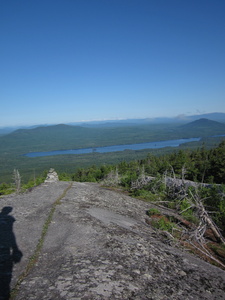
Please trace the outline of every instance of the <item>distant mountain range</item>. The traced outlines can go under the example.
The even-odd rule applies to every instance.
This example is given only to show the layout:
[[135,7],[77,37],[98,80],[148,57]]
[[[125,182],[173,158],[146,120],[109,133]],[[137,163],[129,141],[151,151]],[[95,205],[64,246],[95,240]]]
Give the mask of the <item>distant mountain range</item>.
[[165,117],[155,118],[135,119],[113,120],[99,121],[81,122],[67,123],[70,125],[79,125],[85,127],[94,127],[92,126],[99,127],[101,126],[106,127],[116,127],[123,126],[136,125],[141,124],[139,125],[148,124],[156,124],[175,123],[179,123],[183,124],[191,122],[200,119],[204,119],[202,118],[208,119],[214,121],[225,123],[225,113],[219,113],[215,112],[215,113],[204,114],[188,116],[184,115],[180,115],[176,117]]
[[[83,122],[79,122],[67,123],[66,125],[86,127],[114,127],[133,126],[137,125],[158,124],[185,124],[201,119],[206,119],[223,123],[225,123],[225,113],[220,113],[216,112],[212,113],[197,115],[188,116],[184,115],[180,115],[176,117],[171,118],[167,117],[163,118],[154,118],[136,119],[114,120],[95,121]],[[4,127],[0,128],[0,135],[4,135],[14,131],[18,129],[31,129],[39,127],[46,127],[55,125],[43,124],[38,125],[17,127],[16,126],[12,127]]]
[[177,117],[173,119],[175,119],[185,122],[189,122],[201,119],[208,119],[214,121],[225,123],[225,113],[221,113],[215,112],[216,113],[212,113],[197,115],[187,116],[183,115],[177,116]]
[[204,118],[180,125],[178,124],[169,124],[159,125],[148,123],[125,123],[133,126],[127,126],[107,127],[103,126],[97,127],[89,127],[60,124],[59,125],[45,126],[28,129],[19,129],[0,137],[0,152],[11,153],[17,149],[17,153],[36,152],[68,149],[89,148],[94,148],[104,146],[141,143],[164,140],[180,139],[181,138],[208,137],[216,135],[225,135],[225,123],[215,121]]
[[218,130],[216,129],[220,130],[220,129],[224,130],[225,126],[225,123],[222,123],[215,121],[204,118],[200,118],[202,119],[199,119],[181,126],[179,127],[185,129],[185,130],[190,129],[207,129],[207,130],[211,128],[211,129]]
[[182,131],[185,133],[193,133],[199,135],[199,137],[203,137],[217,135],[221,135],[225,134],[225,123],[223,123],[211,120],[205,118],[201,118],[201,119],[196,120],[189,123],[179,126],[178,131]]

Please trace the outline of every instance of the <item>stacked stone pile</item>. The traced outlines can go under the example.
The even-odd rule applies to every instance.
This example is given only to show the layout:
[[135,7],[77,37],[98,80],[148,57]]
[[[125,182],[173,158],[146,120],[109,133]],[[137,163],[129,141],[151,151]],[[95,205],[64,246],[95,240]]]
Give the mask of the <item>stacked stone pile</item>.
[[51,183],[59,181],[58,175],[57,175],[56,171],[52,168],[51,168],[48,173],[46,178],[45,183]]

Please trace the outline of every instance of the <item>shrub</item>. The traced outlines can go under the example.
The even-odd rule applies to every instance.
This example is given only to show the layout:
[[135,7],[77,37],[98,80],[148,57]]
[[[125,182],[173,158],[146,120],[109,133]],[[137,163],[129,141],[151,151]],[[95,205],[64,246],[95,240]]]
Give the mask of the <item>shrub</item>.
[[151,222],[151,225],[156,228],[164,231],[173,232],[173,229],[176,228],[176,225],[168,220],[167,218],[163,217],[159,218],[156,219],[155,217]]
[[0,195],[7,195],[12,193],[13,191],[13,190],[9,184],[5,183],[1,183],[0,186]]
[[161,214],[159,210],[155,208],[152,208],[147,211],[147,215],[151,216],[154,215],[160,215]]

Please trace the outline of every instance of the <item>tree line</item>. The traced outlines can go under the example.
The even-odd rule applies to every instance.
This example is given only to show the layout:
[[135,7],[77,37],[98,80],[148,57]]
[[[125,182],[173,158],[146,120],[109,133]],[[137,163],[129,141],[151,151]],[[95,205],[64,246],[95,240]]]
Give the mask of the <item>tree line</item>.
[[121,177],[121,186],[130,187],[133,180],[137,179],[143,170],[146,175],[152,176],[156,176],[165,172],[173,172],[177,178],[185,177],[185,179],[200,182],[215,184],[225,184],[225,141],[223,141],[216,147],[211,149],[207,149],[203,146],[195,150],[179,150],[171,153],[158,156],[149,153],[146,158],[139,160],[134,160],[129,162],[123,161],[115,165],[109,165],[105,164],[99,167],[94,165],[87,168],[79,168],[76,172],[71,174],[61,173],[60,175],[61,179],[70,179],[76,181],[81,181],[98,182],[106,177],[112,170],[117,170]]

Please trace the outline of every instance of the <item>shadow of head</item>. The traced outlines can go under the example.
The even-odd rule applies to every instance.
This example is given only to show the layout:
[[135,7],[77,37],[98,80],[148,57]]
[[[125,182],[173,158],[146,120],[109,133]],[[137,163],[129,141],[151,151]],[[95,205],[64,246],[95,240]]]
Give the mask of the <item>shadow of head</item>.
[[12,212],[13,208],[10,206],[6,206],[2,208],[1,214],[3,215],[7,215]]

